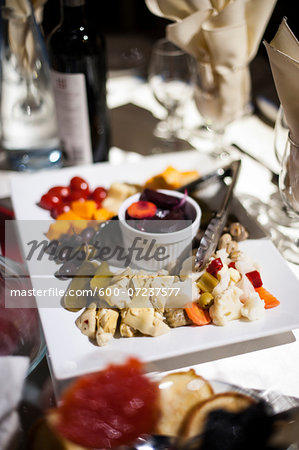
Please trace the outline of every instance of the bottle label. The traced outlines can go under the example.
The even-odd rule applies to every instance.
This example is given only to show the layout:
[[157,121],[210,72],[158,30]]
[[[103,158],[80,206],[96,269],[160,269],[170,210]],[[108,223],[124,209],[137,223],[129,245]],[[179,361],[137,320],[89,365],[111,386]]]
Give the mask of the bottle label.
[[62,145],[67,155],[69,163],[73,165],[88,164],[92,162],[92,149],[89,120],[87,98],[85,78],[84,74],[68,74],[62,73],[52,70],[52,79],[56,104],[59,133]]

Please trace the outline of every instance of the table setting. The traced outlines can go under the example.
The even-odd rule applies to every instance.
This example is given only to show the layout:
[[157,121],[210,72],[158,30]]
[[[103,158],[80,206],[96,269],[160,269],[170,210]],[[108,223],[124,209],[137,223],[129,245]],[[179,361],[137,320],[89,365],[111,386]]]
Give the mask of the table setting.
[[[167,20],[164,36],[152,40],[145,79],[134,68],[107,72],[107,104],[112,134],[108,158],[91,162],[97,153],[81,154],[70,144],[81,128],[75,118],[62,123],[79,125],[74,136],[61,138],[65,145],[53,167],[11,170],[4,149],[0,183],[1,237],[0,272],[0,323],[3,337],[0,343],[0,372],[3,386],[0,390],[0,447],[4,450],[127,448],[178,449],[296,449],[299,445],[298,426],[299,387],[298,240],[298,144],[296,88],[299,43],[286,18],[280,18],[280,24],[269,41],[263,38],[277,1],[144,0],[148,14]],[[271,120],[264,120],[257,111],[252,68],[262,48],[278,102],[263,105]],[[55,75],[52,81],[62,96],[54,102],[66,102],[63,83],[69,84],[67,76]],[[62,0],[65,16],[85,1]],[[19,7],[16,2],[7,1],[4,20]],[[43,22],[40,14],[35,26]],[[50,52],[49,64],[55,61]],[[40,77],[37,63],[35,76]],[[11,54],[19,50],[11,46]]]

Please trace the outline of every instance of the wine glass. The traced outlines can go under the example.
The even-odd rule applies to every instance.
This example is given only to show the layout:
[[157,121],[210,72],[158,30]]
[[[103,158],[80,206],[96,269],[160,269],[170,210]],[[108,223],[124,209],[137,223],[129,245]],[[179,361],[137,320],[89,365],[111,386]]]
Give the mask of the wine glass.
[[287,230],[285,230],[286,238],[280,240],[278,247],[282,254],[290,261],[296,264],[299,264],[299,235],[298,231],[299,223],[299,145],[295,143],[289,131],[289,133],[281,163],[281,169],[279,177],[279,191],[283,202],[285,206],[285,211],[288,217],[289,221],[294,227],[293,229],[289,226]]
[[163,37],[155,43],[152,50],[148,73],[149,83],[151,89],[157,101],[166,109],[167,113],[165,120],[159,121],[154,131],[154,135],[159,138],[164,139],[172,143],[177,143],[183,136],[183,109],[187,102],[192,96],[192,81],[191,60],[190,56],[174,44]]
[[275,155],[277,160],[280,165],[281,163],[285,148],[285,144],[287,140],[289,131],[286,120],[282,105],[280,105],[277,114],[275,122],[274,133],[274,145]]
[[[279,190],[271,195],[269,203],[269,209],[268,214],[270,219],[279,226],[292,227],[297,228],[299,225],[294,219],[291,209],[286,206],[285,202],[283,202],[282,197]],[[275,123],[274,132],[274,150],[276,158],[281,167],[284,165],[283,161],[286,148],[286,142],[288,142],[289,130],[286,120],[282,105],[280,105],[277,115]]]
[[[210,62],[198,61],[194,61],[193,68],[194,92],[194,101],[203,121],[202,125],[195,133],[195,139],[203,137],[206,141],[207,146],[206,149],[212,156],[224,158],[229,156],[228,148],[225,143],[225,137],[226,127],[233,121],[251,110],[249,99],[249,93],[243,93],[240,86],[231,87],[227,85],[225,80]],[[202,141],[198,145],[203,151],[205,146]],[[244,97],[244,104],[241,99],[241,93]],[[235,88],[235,93],[231,90]]]

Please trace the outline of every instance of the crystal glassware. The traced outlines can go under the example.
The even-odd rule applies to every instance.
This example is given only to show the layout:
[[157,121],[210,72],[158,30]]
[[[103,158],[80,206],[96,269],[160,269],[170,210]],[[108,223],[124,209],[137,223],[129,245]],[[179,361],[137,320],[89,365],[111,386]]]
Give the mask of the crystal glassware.
[[288,219],[287,226],[284,227],[284,233],[286,237],[281,239],[277,246],[286,259],[296,264],[299,264],[299,193],[299,145],[295,143],[289,131],[281,164],[281,170],[279,176],[279,190],[284,206],[285,206],[284,211]]
[[[194,98],[195,104],[202,120],[201,126],[195,130],[193,130],[194,142],[199,138],[197,147],[208,152],[213,156],[223,158],[229,154],[228,147],[225,142],[225,134],[227,126],[237,119],[251,111],[250,96],[249,89],[242,88],[240,79],[238,77],[239,85],[230,86],[225,77],[209,62],[200,61],[194,60],[193,67]],[[247,85],[249,85],[250,78],[248,73],[247,79]],[[244,73],[245,67],[242,71],[242,76]]]
[[161,120],[157,125],[154,131],[154,135],[162,139],[173,142],[181,139],[183,127],[183,115],[182,111],[187,102],[192,98],[192,79],[191,60],[190,56],[174,44],[163,37],[155,43],[152,50],[148,73],[149,85],[157,101],[166,109],[167,113],[165,120]]
[[277,113],[274,130],[274,145],[275,155],[277,160],[279,164],[281,164],[282,158],[284,153],[286,140],[287,140],[289,131],[286,120],[282,105],[280,105]]
[[38,311],[33,297],[29,295],[18,296],[14,296],[13,292],[21,291],[23,293],[32,289],[29,275],[25,275],[25,266],[1,255],[0,256],[0,330],[1,334],[0,347],[0,356],[28,356],[30,363],[28,373],[31,373],[40,362],[46,353],[46,346],[39,319]]
[[19,3],[6,0],[1,8],[1,67],[2,71],[1,88],[1,114],[2,134],[1,145],[6,152],[7,158],[12,168],[18,170],[33,170],[60,166],[62,161],[56,116],[56,112],[47,53],[42,34],[36,20],[32,4],[29,0],[25,0]]

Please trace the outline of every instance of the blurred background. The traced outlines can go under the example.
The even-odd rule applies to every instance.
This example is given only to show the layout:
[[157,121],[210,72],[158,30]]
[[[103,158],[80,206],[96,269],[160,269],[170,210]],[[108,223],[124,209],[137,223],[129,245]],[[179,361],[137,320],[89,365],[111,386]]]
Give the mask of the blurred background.
[[[107,45],[107,60],[109,72],[129,69],[133,65],[138,65],[139,75],[146,77],[147,73],[147,67],[152,44],[157,39],[165,35],[165,28],[169,21],[154,15],[148,10],[144,0],[87,0],[87,9],[90,19],[99,27],[105,36]],[[257,56],[251,65],[253,97],[261,93],[271,99],[278,105],[277,95],[273,82],[265,47],[261,42]],[[278,0],[264,35],[264,39],[271,42],[283,17],[287,18],[289,26],[297,37],[299,36],[299,24],[297,11],[297,2],[290,0]],[[60,20],[60,0],[47,0],[44,10],[44,15],[42,25],[46,38]]]

